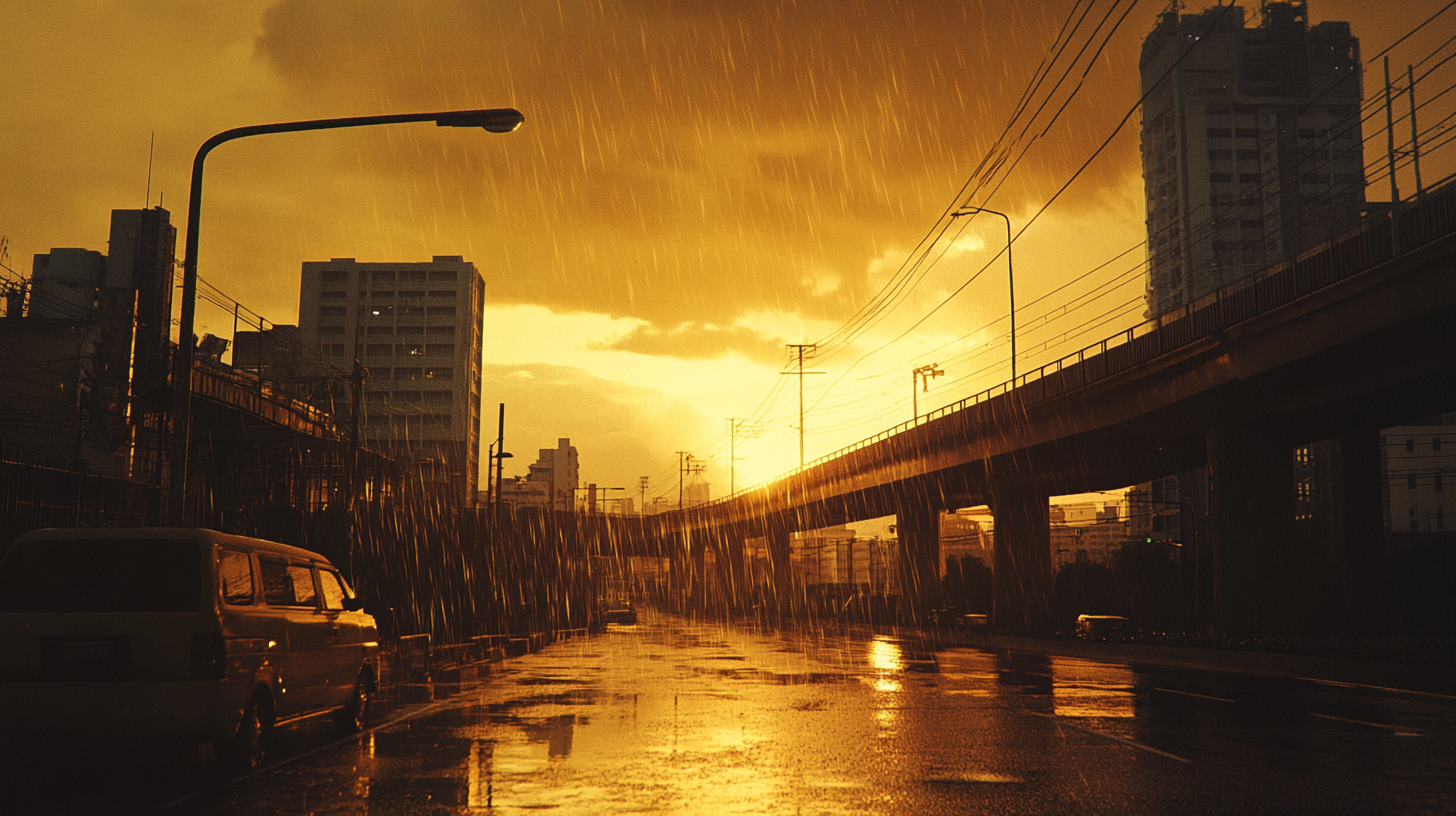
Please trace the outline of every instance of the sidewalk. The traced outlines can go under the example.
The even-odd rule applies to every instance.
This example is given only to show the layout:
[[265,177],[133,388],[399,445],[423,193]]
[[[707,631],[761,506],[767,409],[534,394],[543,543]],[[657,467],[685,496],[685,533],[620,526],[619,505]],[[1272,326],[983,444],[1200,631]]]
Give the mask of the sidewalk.
[[989,651],[1013,651],[1092,660],[1299,679],[1391,689],[1456,698],[1456,669],[1333,658],[1206,648],[1147,645],[1097,641],[991,635],[969,635],[955,641]]

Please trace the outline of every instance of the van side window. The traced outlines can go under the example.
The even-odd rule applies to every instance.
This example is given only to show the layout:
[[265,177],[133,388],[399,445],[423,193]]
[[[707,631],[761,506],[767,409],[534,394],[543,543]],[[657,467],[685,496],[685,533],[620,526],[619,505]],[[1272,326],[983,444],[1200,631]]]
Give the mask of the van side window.
[[323,603],[325,610],[338,611],[343,609],[343,602],[347,596],[338,575],[332,571],[322,569],[318,572],[322,589]]
[[312,607],[316,606],[316,596],[311,567],[304,565],[290,565],[283,562],[264,559],[260,559],[265,599],[270,606],[297,606]]
[[247,553],[234,550],[223,549],[221,553],[219,568],[219,576],[224,602],[231,605],[248,605],[253,603],[254,593],[254,582],[250,558]]

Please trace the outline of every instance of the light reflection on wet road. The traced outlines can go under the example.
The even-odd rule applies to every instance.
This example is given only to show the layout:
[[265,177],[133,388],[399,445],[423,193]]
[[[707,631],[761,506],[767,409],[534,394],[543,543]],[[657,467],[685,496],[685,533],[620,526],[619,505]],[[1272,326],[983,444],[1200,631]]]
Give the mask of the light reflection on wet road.
[[210,784],[166,811],[185,814],[728,813],[1337,813],[1452,812],[1456,807],[1456,699],[1241,677],[957,649],[934,652],[910,640],[862,632],[761,633],[644,614],[638,627],[612,627],[605,635],[568,641],[505,664],[496,675],[423,707],[391,726],[298,756],[247,779]]

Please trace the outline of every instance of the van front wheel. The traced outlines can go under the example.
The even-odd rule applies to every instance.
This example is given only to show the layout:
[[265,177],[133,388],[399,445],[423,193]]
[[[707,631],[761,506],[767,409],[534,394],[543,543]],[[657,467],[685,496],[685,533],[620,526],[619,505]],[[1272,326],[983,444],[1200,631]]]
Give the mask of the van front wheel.
[[361,672],[347,704],[333,715],[337,733],[342,736],[358,733],[367,725],[371,698],[368,675]]

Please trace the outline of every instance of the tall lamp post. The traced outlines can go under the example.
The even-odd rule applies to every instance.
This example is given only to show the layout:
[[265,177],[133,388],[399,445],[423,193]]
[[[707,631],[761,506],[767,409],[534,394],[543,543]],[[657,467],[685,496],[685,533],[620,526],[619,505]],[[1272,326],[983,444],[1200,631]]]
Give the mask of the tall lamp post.
[[1016,329],[1014,287],[1014,271],[1012,261],[1012,243],[1011,224],[1008,216],[1003,213],[980,207],[966,207],[952,213],[952,218],[957,217],[982,213],[998,216],[1005,220],[1007,237],[1008,285],[1010,305],[1011,381],[1014,388],[1017,376],[1016,371]]
[[918,396],[919,388],[922,384],[927,393],[929,380],[943,375],[944,371],[938,368],[936,362],[915,368],[912,372],[912,421],[918,419]]
[[255,125],[231,129],[214,135],[202,144],[195,156],[192,171],[185,243],[180,329],[174,371],[174,398],[168,506],[168,524],[179,527],[184,521],[189,442],[193,352],[192,337],[194,327],[197,283],[197,256],[204,161],[208,154],[221,144],[248,136],[431,121],[441,127],[479,127],[493,133],[506,133],[516,130],[524,120],[523,114],[514,108],[351,117]]

